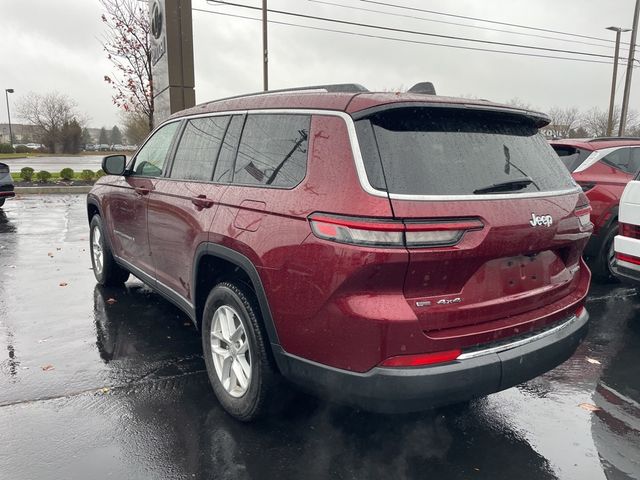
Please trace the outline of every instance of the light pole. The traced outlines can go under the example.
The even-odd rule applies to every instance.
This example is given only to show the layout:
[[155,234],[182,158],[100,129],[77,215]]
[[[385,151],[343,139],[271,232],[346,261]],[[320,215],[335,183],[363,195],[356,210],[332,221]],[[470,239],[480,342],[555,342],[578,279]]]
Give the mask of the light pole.
[[9,143],[11,148],[13,148],[13,140],[11,122],[10,115],[10,111],[8,98],[8,94],[10,93],[14,93],[14,89],[5,89],[6,102],[9,128]]
[[611,89],[609,110],[607,126],[606,136],[611,136],[613,127],[613,118],[617,75],[619,56],[619,52],[621,33],[630,31],[630,29],[610,26],[612,27],[607,27],[607,30],[616,31],[616,38],[614,60],[613,73]]
[[268,92],[268,51],[267,14],[268,10],[267,5],[267,0],[262,0],[262,18],[263,50],[263,90]]
[[619,131],[619,135],[620,137],[624,136],[625,132],[628,108],[629,103],[632,77],[633,68],[635,59],[634,57],[638,27],[638,23],[640,12],[640,0],[636,0],[636,3],[634,11],[634,15],[627,67],[621,113]]

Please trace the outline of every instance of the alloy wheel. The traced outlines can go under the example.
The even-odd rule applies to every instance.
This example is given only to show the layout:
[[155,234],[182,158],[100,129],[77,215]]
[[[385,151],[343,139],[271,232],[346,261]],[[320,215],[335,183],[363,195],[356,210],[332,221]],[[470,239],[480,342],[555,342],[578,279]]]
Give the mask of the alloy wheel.
[[247,334],[244,326],[237,311],[228,305],[222,305],[214,312],[210,336],[211,349],[215,371],[220,382],[227,393],[236,398],[243,396],[249,388],[251,380],[251,352]]

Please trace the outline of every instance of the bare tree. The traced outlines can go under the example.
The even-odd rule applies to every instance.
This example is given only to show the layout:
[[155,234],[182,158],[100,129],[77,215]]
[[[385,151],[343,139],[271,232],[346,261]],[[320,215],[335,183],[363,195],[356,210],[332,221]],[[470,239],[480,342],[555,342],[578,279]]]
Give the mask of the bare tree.
[[560,107],[552,107],[548,113],[551,120],[550,126],[554,129],[556,135],[561,138],[567,138],[570,134],[571,130],[578,126],[580,115],[578,109],[574,107],[568,107],[564,108]]
[[147,119],[144,115],[134,112],[122,112],[120,117],[122,125],[124,126],[124,133],[129,143],[129,144],[140,145],[147,136],[149,132],[149,127]]
[[[582,117],[580,123],[591,137],[599,137],[606,136],[607,132],[608,114],[608,110],[603,110],[598,107],[594,107],[586,112]],[[628,132],[637,131],[639,128],[640,117],[637,110],[629,110],[627,116],[627,128]],[[613,111],[612,130],[614,133],[618,131],[621,113],[621,107],[615,106]]]
[[147,2],[141,2],[137,0],[99,0],[105,10],[101,17],[108,30],[102,39],[102,45],[109,59],[115,68],[115,72],[111,75],[105,75],[104,80],[112,86],[115,92],[113,99],[114,104],[126,112],[134,112],[147,118],[148,131],[153,130],[153,118],[154,108],[149,16]]
[[67,96],[56,92],[52,92],[42,95],[34,93],[30,93],[20,99],[17,105],[17,112],[18,116],[36,127],[39,131],[40,142],[46,145],[51,152],[55,152],[57,148],[65,142],[64,137],[64,132],[70,124],[79,125],[76,109],[76,102]]
[[531,104],[523,100],[518,97],[513,97],[505,102],[505,104],[518,108],[522,109],[531,110],[535,108],[531,106]]

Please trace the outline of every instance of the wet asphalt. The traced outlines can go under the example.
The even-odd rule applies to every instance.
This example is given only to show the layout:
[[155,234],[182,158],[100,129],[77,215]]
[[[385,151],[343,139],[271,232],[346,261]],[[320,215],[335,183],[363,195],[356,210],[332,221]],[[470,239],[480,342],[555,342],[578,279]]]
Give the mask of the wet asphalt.
[[84,196],[25,196],[7,202],[0,212],[0,479],[246,479],[387,479],[391,478],[446,479],[640,479],[640,299],[633,288],[622,285],[593,285],[588,304],[591,317],[590,333],[575,355],[560,367],[528,383],[462,406],[404,416],[382,416],[354,410],[293,392],[286,396],[280,410],[257,424],[241,424],[226,415],[218,405],[208,384],[198,333],[183,314],[132,277],[125,289],[105,289],[96,285],[90,266]]

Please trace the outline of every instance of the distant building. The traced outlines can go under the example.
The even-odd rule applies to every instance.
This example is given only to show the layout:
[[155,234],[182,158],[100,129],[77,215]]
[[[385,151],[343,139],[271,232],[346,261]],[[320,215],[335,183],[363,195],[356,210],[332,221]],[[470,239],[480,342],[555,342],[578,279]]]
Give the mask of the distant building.
[[[40,143],[38,128],[34,125],[16,124],[12,123],[11,127],[14,143]],[[9,143],[9,123],[0,123],[0,143]]]

